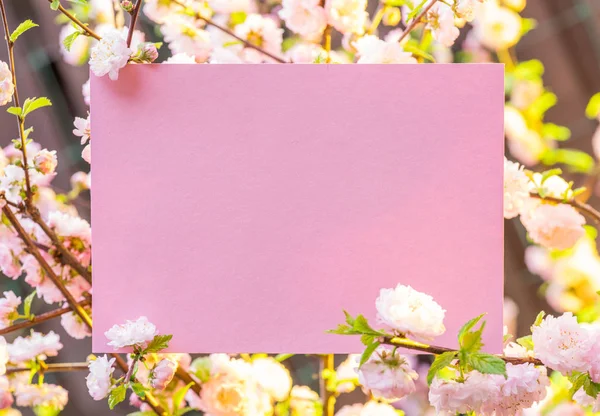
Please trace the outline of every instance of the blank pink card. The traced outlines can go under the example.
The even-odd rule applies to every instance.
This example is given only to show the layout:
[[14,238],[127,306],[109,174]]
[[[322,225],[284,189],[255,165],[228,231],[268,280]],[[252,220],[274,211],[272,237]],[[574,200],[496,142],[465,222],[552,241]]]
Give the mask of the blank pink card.
[[125,68],[116,82],[92,76],[93,186],[92,200],[94,292],[93,317],[93,347],[96,352],[110,352],[103,334],[111,325],[145,315],[164,333],[173,333],[172,352],[350,353],[362,351],[359,339],[324,333],[343,321],[343,308],[353,314],[364,313],[375,323],[375,301],[380,289],[403,283],[430,294],[447,310],[446,331],[435,343],[455,347],[457,330],[469,319],[487,311],[485,339],[488,351],[501,352],[503,281],[503,66],[484,65],[133,65]]

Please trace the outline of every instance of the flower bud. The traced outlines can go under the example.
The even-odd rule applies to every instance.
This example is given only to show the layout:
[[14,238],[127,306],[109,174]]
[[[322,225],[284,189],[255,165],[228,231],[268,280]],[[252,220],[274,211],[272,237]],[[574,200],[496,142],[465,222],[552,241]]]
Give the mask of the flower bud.
[[150,63],[154,61],[158,58],[158,52],[156,44],[148,42],[139,44],[137,53],[133,56],[132,61],[140,63]]
[[154,367],[151,373],[150,378],[150,383],[153,388],[160,390],[164,390],[173,378],[178,364],[168,359],[163,359]]
[[45,174],[49,174],[54,173],[57,163],[56,151],[50,151],[43,149],[35,155],[34,160],[33,158],[34,165],[41,173]]
[[401,10],[397,7],[387,7],[383,16],[383,21],[384,25],[389,26],[396,26],[400,23],[401,19]]
[[134,6],[132,2],[128,0],[123,0],[120,4],[122,9],[127,12],[130,13],[134,10],[133,9]]

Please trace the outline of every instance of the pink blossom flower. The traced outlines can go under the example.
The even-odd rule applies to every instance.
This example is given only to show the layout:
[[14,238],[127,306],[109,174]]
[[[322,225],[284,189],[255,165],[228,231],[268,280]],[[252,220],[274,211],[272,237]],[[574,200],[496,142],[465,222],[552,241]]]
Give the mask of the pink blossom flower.
[[20,384],[15,391],[16,402],[17,406],[26,407],[32,407],[45,406],[53,408],[60,411],[65,407],[68,401],[68,392],[60,386],[51,384]]
[[160,390],[164,390],[171,381],[174,375],[177,368],[177,363],[169,359],[163,359],[154,367],[150,375],[150,383],[153,388]]
[[133,52],[134,51],[127,46],[126,37],[123,31],[116,29],[110,29],[105,31],[102,38],[91,50],[91,57],[89,62],[91,71],[97,76],[103,76],[108,74],[111,80],[117,80],[119,71],[126,65]]
[[155,325],[149,322],[145,316],[143,316],[134,321],[126,321],[126,323],[121,325],[115,325],[107,331],[106,330],[105,335],[110,341],[108,345],[117,349],[129,346],[142,347],[144,346],[155,337],[158,333]]
[[12,78],[12,73],[6,62],[0,61],[0,106],[4,106],[11,101],[14,91],[14,86]]
[[568,312],[558,317],[546,316],[540,325],[532,327],[532,338],[534,345],[534,349],[535,357],[539,359],[547,366],[564,374],[568,374],[574,371],[587,371],[590,366],[590,361],[589,356],[595,340],[590,331],[580,325],[572,313]]
[[325,5],[325,9],[329,24],[333,26],[335,29],[344,34],[349,33],[354,33],[359,35],[363,35],[366,22],[369,14],[366,12],[367,0],[326,0]]
[[86,378],[86,383],[90,396],[95,400],[102,400],[107,396],[112,388],[111,377],[114,370],[113,364],[117,358],[110,359],[105,355],[97,358],[89,363],[88,367],[89,369],[89,373]]
[[10,386],[8,378],[5,376],[0,376],[0,409],[9,409],[12,405],[14,401],[12,394],[10,392]]
[[21,304],[21,298],[16,296],[13,291],[6,291],[3,298],[0,298],[0,329],[6,328],[12,324],[12,322],[18,314],[17,311],[18,306]]
[[64,346],[60,343],[60,336],[52,331],[45,335],[34,331],[29,336],[25,337],[20,336],[15,339],[12,344],[8,344],[8,352],[11,362],[19,363],[29,361],[35,358],[44,359],[58,355],[58,351]]
[[292,31],[306,38],[312,39],[321,35],[327,24],[327,19],[325,11],[321,5],[320,0],[282,0],[282,8],[279,12],[279,16],[285,21],[287,27]]
[[91,336],[91,331],[89,327],[85,324],[77,314],[73,312],[69,312],[61,316],[61,324],[67,333],[67,334],[76,339],[83,339],[87,337]]
[[81,145],[85,144],[90,138],[91,135],[90,118],[89,112],[87,118],[76,117],[74,121],[74,125],[75,129],[73,130],[73,134],[81,138]]
[[164,38],[173,54],[178,54],[183,53],[190,56],[194,56],[197,62],[203,62],[207,61],[213,48],[210,32],[201,27],[199,27],[196,20],[188,16],[180,15],[176,15],[167,20],[161,27]]
[[529,197],[529,179],[525,174],[522,167],[517,163],[509,161],[505,157],[504,164],[504,217],[508,219],[516,217],[520,213]]
[[445,310],[429,295],[416,291],[412,287],[399,284],[395,289],[381,289],[380,294],[376,301],[376,305],[378,321],[402,333],[408,334],[423,338],[428,339],[441,335],[446,331],[443,322],[445,315]]
[[47,149],[43,149],[35,155],[33,159],[34,165],[39,171],[45,175],[53,174],[54,173],[58,163],[56,153],[56,151],[48,151]]
[[255,11],[255,6],[251,0],[208,0],[209,5],[215,12],[223,14],[228,14],[236,12],[245,12],[247,13]]
[[285,366],[271,357],[267,357],[263,358],[256,358],[252,363],[253,375],[261,389],[267,393],[275,401],[284,401],[289,397],[292,386],[292,379],[289,372]]
[[413,57],[411,53],[404,51],[403,47],[397,42],[386,42],[373,35],[365,35],[355,42],[355,46],[359,58],[357,63],[362,64],[388,64],[411,63],[417,63],[417,60]]
[[532,207],[526,208],[521,214],[521,220],[532,240],[537,243],[547,248],[552,249],[564,250],[573,247],[578,240],[585,235],[585,231],[582,226],[585,225],[585,219],[576,209],[569,205],[565,204],[559,204],[539,203]]
[[75,237],[80,239],[85,242],[90,243],[91,241],[91,228],[88,222],[81,218],[58,211],[54,211],[48,214],[48,225],[54,228],[57,234],[63,237]]
[[406,358],[398,353],[393,354],[393,350],[386,347],[380,347],[371,355],[370,359],[361,366],[358,371],[359,382],[365,388],[369,390],[377,398],[382,398],[391,401],[396,401],[414,392],[416,389],[414,382],[418,377],[417,373],[412,369]]

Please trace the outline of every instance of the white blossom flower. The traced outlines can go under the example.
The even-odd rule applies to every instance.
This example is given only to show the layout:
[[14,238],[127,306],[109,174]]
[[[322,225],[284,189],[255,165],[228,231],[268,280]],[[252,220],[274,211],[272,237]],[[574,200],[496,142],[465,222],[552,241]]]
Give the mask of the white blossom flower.
[[292,379],[288,370],[281,363],[270,357],[253,359],[252,365],[254,376],[260,388],[272,397],[274,401],[283,401],[289,397],[292,386]]
[[170,57],[165,61],[165,63],[170,64],[195,64],[197,59],[193,56],[189,55],[185,53],[177,53]]
[[88,79],[82,86],[82,95],[84,99],[85,104],[89,106],[90,104],[90,80]]
[[4,375],[6,372],[6,365],[9,360],[8,344],[7,343],[4,337],[0,336],[0,376]]
[[102,39],[91,49],[90,67],[91,71],[97,76],[103,76],[108,74],[111,80],[117,80],[119,71],[126,65],[133,52],[133,50],[127,46],[126,37],[123,31],[116,29],[105,30]]
[[366,12],[367,0],[326,0],[325,5],[325,10],[327,15],[328,21],[335,29],[344,34],[349,33],[354,33],[360,35],[364,34],[364,30],[368,17],[368,13]]
[[207,0],[210,6],[216,13],[227,14],[238,12],[244,12],[249,13],[255,11],[255,7],[252,0]]
[[242,52],[241,48],[233,47],[226,47],[228,48],[220,47],[216,47],[212,52],[209,61],[210,64],[240,64],[244,63],[240,56],[241,51]]
[[452,46],[460,33],[454,22],[454,13],[451,7],[446,4],[441,2],[437,2],[430,9],[427,14],[427,26],[431,31],[433,38],[446,47]]
[[443,322],[445,315],[445,310],[429,295],[416,291],[412,287],[399,284],[395,289],[381,289],[380,294],[376,301],[377,315],[378,321],[400,332],[423,338],[428,339],[441,335],[446,331]]
[[87,221],[79,217],[58,211],[49,212],[48,219],[48,225],[54,228],[57,234],[63,237],[76,237],[86,242],[91,242],[91,226]]
[[292,414],[304,416],[316,416],[321,413],[317,413],[317,407],[316,405],[320,403],[320,398],[318,394],[307,386],[294,385],[291,391],[290,398],[290,409],[292,410]]
[[81,138],[81,144],[84,144],[90,139],[91,133],[90,114],[89,116],[89,112],[87,118],[75,117],[73,134]]
[[359,383],[358,376],[358,364],[360,359],[358,354],[350,354],[338,367],[336,370],[336,378],[337,382],[336,389],[336,393],[347,393],[352,392]]
[[359,381],[361,385],[367,389],[377,398],[382,398],[389,401],[396,401],[416,391],[416,389],[414,381],[418,379],[418,374],[411,368],[407,359],[398,353],[387,347],[379,346],[368,360],[358,370]]
[[0,61],[0,106],[4,106],[11,101],[14,91],[14,86],[12,77],[12,73],[6,62]]
[[117,349],[129,346],[143,347],[148,342],[152,340],[158,333],[156,326],[148,321],[147,317],[143,316],[134,321],[127,320],[125,324],[119,325],[115,325],[105,332],[105,336],[111,341],[107,344]]
[[88,367],[89,369],[89,373],[86,378],[86,383],[90,396],[96,401],[104,399],[109,393],[112,388],[111,381],[111,377],[114,370],[113,364],[117,358],[108,359],[107,355],[103,356],[99,357],[89,363]]
[[73,312],[69,312],[61,316],[61,324],[67,333],[67,334],[76,339],[83,339],[87,337],[91,336],[91,330],[81,319],[77,314]]
[[172,54],[178,54],[183,53],[189,56],[194,56],[197,62],[203,63],[207,61],[213,48],[210,33],[198,25],[197,21],[189,16],[177,15],[172,18],[168,19],[166,23],[161,26],[161,30]]
[[534,205],[525,208],[521,214],[521,221],[527,230],[529,235],[533,241],[547,248],[562,250],[573,247],[585,234],[583,226],[586,222],[584,217],[572,206],[565,204],[538,203]]
[[436,377],[432,381],[429,392],[429,402],[436,410],[438,414],[442,412],[457,413],[470,413],[468,412],[480,413],[483,405],[492,397],[497,397],[500,393],[500,389],[493,377],[489,375],[484,375],[474,370],[467,374],[464,382],[460,382],[455,380],[447,380]]
[[474,31],[481,44],[490,49],[495,50],[507,49],[513,46],[520,40],[522,32],[522,21],[519,14],[505,7],[500,6],[494,1],[487,1],[480,5],[476,12],[476,18],[474,22]]
[[308,39],[313,39],[322,34],[327,24],[327,19],[325,11],[321,4],[321,0],[283,0],[281,9],[278,14],[284,21],[290,30]]
[[590,366],[590,353],[594,345],[595,337],[593,337],[590,331],[580,325],[572,313],[568,312],[558,317],[550,316],[546,316],[540,324],[532,328],[532,338],[534,345],[534,349],[535,357],[539,359],[547,366],[562,373],[567,374],[573,371],[587,371]]
[[[253,44],[274,55],[279,55],[281,50],[283,31],[272,18],[267,17],[257,14],[252,14],[247,17],[245,21],[235,27],[235,34]],[[247,62],[254,63],[258,63],[271,60],[263,54],[251,48],[244,48],[244,58]]]
[[397,42],[386,42],[373,35],[367,35],[357,40],[354,44],[359,58],[357,63],[362,64],[388,64],[411,63],[417,63],[417,60],[413,57],[411,53],[404,51],[403,47]]
[[509,161],[505,157],[504,164],[504,217],[508,219],[516,217],[524,207],[525,203],[529,197],[529,180],[522,167],[517,163]]
[[58,162],[55,150],[49,152],[47,149],[43,149],[33,157],[33,161],[34,165],[41,173],[45,175],[49,175],[54,173],[57,166]]
[[32,332],[30,336],[24,337],[20,336],[15,339],[12,344],[8,344],[8,351],[11,362],[19,363],[29,361],[37,357],[41,359],[44,359],[58,355],[58,351],[64,346],[60,343],[60,336],[52,331],[51,330],[47,335],[37,332]]
[[63,387],[52,384],[23,384],[18,386],[15,392],[16,402],[17,406],[26,407],[34,407],[43,406],[52,408],[59,411],[65,408],[68,401],[68,392]]

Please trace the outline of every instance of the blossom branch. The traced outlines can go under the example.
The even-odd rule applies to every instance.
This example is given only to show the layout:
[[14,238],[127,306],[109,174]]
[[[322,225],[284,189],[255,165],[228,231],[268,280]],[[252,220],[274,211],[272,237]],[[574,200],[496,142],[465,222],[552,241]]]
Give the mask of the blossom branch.
[[[92,37],[98,41],[102,38],[97,34],[85,24],[78,19],[61,5],[59,3],[58,10],[68,18],[76,25],[82,29],[86,35]],[[47,0],[51,3],[52,3],[52,0]]]
[[[16,107],[20,107],[16,76],[14,53],[14,43],[10,38],[10,32],[8,24],[5,6],[3,0],[0,0],[0,12],[2,16],[2,21],[4,29],[7,46],[10,69],[12,77],[12,82],[14,87],[13,100],[13,105]],[[28,164],[26,146],[24,122],[25,122],[23,115],[18,115],[17,118],[21,149],[23,159],[22,168],[24,169],[24,173],[26,186],[26,199],[27,203],[31,203],[32,195],[31,184],[28,169]]]
[[137,0],[137,1],[133,10],[131,14],[131,18],[130,25],[127,38],[127,47],[130,47],[133,37],[133,35],[141,7],[143,0]]
[[25,244],[29,253],[34,256],[34,257],[54,284],[65,298],[70,306],[90,329],[92,328],[92,320],[88,313],[78,303],[56,274],[52,268],[47,262],[41,254],[39,250],[20,223],[10,207],[6,205],[2,208],[5,215],[21,239]]
[[189,373],[179,366],[177,366],[175,376],[185,383],[186,385],[192,383],[193,383],[190,388],[195,393],[200,396],[201,390],[201,385],[195,380],[191,377]]
[[553,202],[558,203],[562,203],[570,205],[579,211],[585,214],[592,219],[595,223],[600,225],[600,212],[591,206],[585,203],[578,201],[574,199],[569,200],[565,200],[548,196],[543,197],[536,193],[530,193],[530,197]]
[[56,233],[44,222],[38,209],[33,206],[31,206],[26,209],[33,221],[38,224],[43,231],[50,239],[58,251],[60,255],[58,256],[59,260],[63,265],[67,265],[76,271],[81,276],[90,283],[92,282],[91,274],[88,269],[81,264],[61,242]]
[[[88,363],[84,362],[78,363],[58,363],[44,364],[40,370],[41,373],[62,372],[66,372],[83,371],[88,370]],[[5,374],[10,374],[22,372],[26,372],[31,371],[31,367],[21,366],[17,367],[8,367]]]
[[[210,19],[205,17],[201,13],[195,12],[194,13],[195,18],[204,21],[208,25],[212,26],[221,31],[241,42],[247,47],[253,49],[274,60],[280,63],[289,63],[282,58],[277,56],[250,42],[240,37],[233,32],[227,28],[215,22]],[[187,8],[187,6],[179,0],[170,0],[174,3],[182,7]]]
[[[448,352],[453,352],[458,351],[453,349],[444,347],[425,344],[403,337],[384,337],[380,340],[381,344],[394,346],[439,355]],[[533,358],[527,358],[509,357],[502,355],[495,355],[508,363],[515,364],[523,364],[530,363],[536,365],[544,365],[540,360]]]
[[426,5],[423,9],[411,22],[406,28],[401,35],[397,41],[400,42],[407,37],[410,33],[422,20],[433,6],[438,0],[433,0]]
[[[2,336],[18,330],[29,328],[41,323],[52,319],[73,311],[71,307],[61,307],[53,310],[36,316],[32,319],[17,323],[2,329],[0,329],[0,336]],[[79,306],[84,307],[92,304],[90,298],[85,300],[77,303]]]

